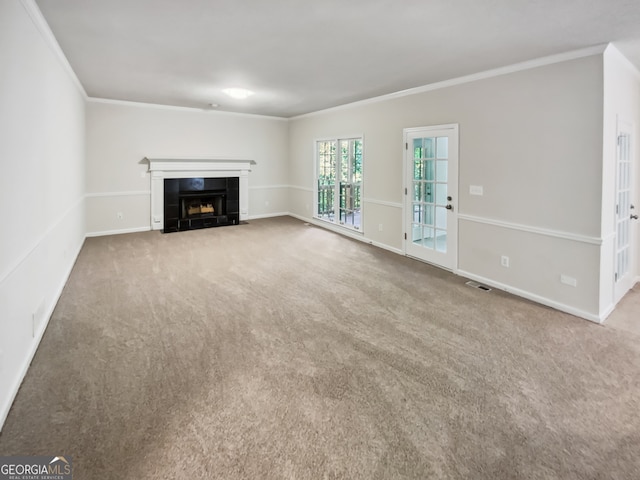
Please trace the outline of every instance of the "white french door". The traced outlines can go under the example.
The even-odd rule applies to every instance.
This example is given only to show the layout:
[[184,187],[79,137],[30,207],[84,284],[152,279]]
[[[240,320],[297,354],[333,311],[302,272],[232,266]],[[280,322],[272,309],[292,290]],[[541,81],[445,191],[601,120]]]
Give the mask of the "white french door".
[[405,181],[404,221],[405,229],[405,254],[451,270],[457,269],[457,209],[458,177],[458,124],[404,129],[405,157],[404,161]]
[[634,281],[632,266],[634,231],[630,220],[638,218],[638,213],[632,204],[633,193],[632,189],[633,183],[632,158],[631,126],[620,121],[618,127],[616,182],[616,241],[615,274],[615,302],[619,301],[633,285]]

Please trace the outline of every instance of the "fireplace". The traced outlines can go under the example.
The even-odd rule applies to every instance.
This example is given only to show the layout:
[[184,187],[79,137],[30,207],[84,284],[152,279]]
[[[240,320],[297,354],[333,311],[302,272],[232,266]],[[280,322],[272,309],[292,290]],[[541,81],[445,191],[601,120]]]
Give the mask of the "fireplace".
[[168,232],[225,225],[232,225],[249,219],[249,174],[255,160],[209,156],[202,158],[166,158],[146,157],[151,175],[151,198],[150,213],[152,230],[160,230]]
[[239,177],[208,178],[196,177],[194,178],[164,179],[164,233],[229,225],[235,225],[239,223]]

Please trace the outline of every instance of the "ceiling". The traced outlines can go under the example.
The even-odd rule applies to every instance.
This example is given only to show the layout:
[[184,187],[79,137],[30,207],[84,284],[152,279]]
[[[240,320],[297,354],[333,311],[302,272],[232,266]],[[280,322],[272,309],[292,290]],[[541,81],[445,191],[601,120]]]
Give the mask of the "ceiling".
[[[542,57],[612,42],[640,69],[640,0],[323,0],[35,0],[88,95],[92,97],[207,109],[211,103],[219,104],[219,110],[289,117]],[[242,101],[229,98],[221,90],[230,87],[250,88],[256,94]]]

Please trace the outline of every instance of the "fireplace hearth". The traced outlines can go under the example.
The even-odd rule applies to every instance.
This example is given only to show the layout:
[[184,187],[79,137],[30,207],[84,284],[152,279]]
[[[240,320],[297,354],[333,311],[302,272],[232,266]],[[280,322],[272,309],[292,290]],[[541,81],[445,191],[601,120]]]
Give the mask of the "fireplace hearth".
[[190,178],[164,179],[164,233],[238,224],[240,219],[239,212],[239,177],[207,178],[197,177]]

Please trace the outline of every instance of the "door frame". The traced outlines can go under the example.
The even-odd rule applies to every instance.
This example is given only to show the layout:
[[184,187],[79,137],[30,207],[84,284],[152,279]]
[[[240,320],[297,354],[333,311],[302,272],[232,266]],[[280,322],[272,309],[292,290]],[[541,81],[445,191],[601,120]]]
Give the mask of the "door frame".
[[629,181],[631,192],[630,199],[630,203],[635,205],[635,209],[630,210],[630,214],[638,214],[640,210],[640,206],[635,202],[636,190],[636,180],[635,176],[637,164],[635,155],[636,149],[635,127],[634,123],[625,120],[618,117],[616,123],[616,138],[614,204],[616,210],[614,213],[614,228],[613,265],[614,269],[613,284],[613,304],[616,305],[635,284],[638,279],[636,266],[638,250],[637,245],[637,222],[629,219],[629,230],[628,234],[629,246],[629,269],[626,275],[620,279],[617,278],[618,231],[618,216],[617,209],[619,205],[618,193],[619,195],[620,137],[624,134],[628,135],[629,139],[629,153],[628,153],[630,164]]
[[[460,158],[459,123],[451,123],[449,124],[431,125],[419,127],[409,127],[403,129],[402,155],[402,174],[403,178],[402,187],[402,225],[403,231],[402,250],[404,255],[448,271],[457,274],[458,270],[459,228],[458,215],[460,191],[459,184],[459,162]],[[450,202],[453,206],[452,217],[453,215],[452,223],[455,227],[455,243],[452,253],[453,262],[451,267],[444,266],[439,264],[427,261],[407,254],[407,246],[409,230],[410,225],[407,224],[408,210],[408,192],[411,185],[408,184],[408,134],[425,132],[427,137],[429,131],[440,131],[443,130],[454,130],[457,144],[457,153],[455,173],[455,179],[451,179],[449,174],[448,184],[455,183],[456,189],[456,197]]]

